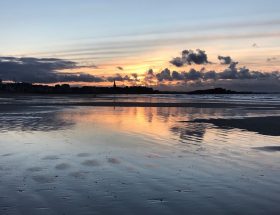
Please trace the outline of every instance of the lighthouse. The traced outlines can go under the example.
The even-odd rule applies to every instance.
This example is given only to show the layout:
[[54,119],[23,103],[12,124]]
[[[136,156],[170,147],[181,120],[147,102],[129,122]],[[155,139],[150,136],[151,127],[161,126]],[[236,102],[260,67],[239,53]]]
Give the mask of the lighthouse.
[[113,88],[117,88],[115,79],[114,81]]

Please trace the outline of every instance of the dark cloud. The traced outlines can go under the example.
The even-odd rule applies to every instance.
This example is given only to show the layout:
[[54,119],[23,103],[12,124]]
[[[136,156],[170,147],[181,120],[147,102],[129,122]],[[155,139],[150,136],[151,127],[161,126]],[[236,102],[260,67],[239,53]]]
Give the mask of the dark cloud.
[[206,64],[210,63],[208,60],[207,54],[203,50],[197,49],[196,51],[190,50],[186,50],[182,51],[181,57],[177,57],[173,58],[170,62],[171,64],[177,67],[181,67],[185,65],[197,64],[198,65]]
[[228,65],[232,63],[232,60],[230,56],[218,56],[218,58],[221,64],[224,65]]
[[83,67],[78,65],[74,62],[60,59],[52,58],[35,58],[27,57],[23,58],[9,57],[0,57],[0,77],[2,80],[9,81],[27,82],[34,83],[45,83],[68,82],[102,82],[103,78],[84,73],[66,73],[60,72],[64,70],[75,69]]
[[166,68],[165,70],[164,68],[164,70],[157,74],[156,75],[157,80],[160,81],[170,81],[174,80],[172,79],[170,70]]
[[60,74],[58,78],[59,82],[104,82],[105,80],[105,78],[91,75],[90,74],[82,73],[80,74],[73,74],[61,75]]
[[132,73],[131,75],[131,79],[133,79],[135,81],[140,81],[139,77],[138,79],[138,74],[136,73]]
[[[171,90],[175,90],[174,88],[182,90],[187,90],[185,89],[180,89],[185,86],[184,83],[187,83],[189,90],[214,87],[224,87],[230,89],[252,91],[250,90],[261,91],[280,91],[280,72],[278,71],[270,72],[252,71],[245,67],[237,68],[238,62],[231,62],[227,68],[221,72],[211,71],[206,71],[204,68],[200,70],[190,69],[188,72],[182,71],[183,72],[175,71],[172,72],[167,68],[160,72],[156,74],[152,69],[146,74],[145,81],[152,83],[154,79],[157,81],[158,87],[160,89]],[[170,80],[178,84],[172,84],[174,85],[167,84]],[[272,83],[272,85],[269,89],[269,83]],[[239,85],[241,88],[237,89]]]
[[258,44],[254,43],[253,42],[252,47],[257,48],[259,47]]
[[223,72],[217,73],[216,74],[219,80],[236,80],[234,79],[242,80],[247,80],[252,79],[261,80],[259,79],[266,80],[270,80],[274,79],[276,80],[280,80],[280,74],[278,71],[272,72],[268,72],[252,71],[245,67],[237,68],[237,66],[238,62],[232,62],[227,69],[226,68]]
[[117,70],[123,71],[125,69],[123,67],[119,66],[115,68],[119,69]]
[[185,79],[185,75],[186,74],[175,71],[173,71],[172,74],[172,79],[175,80],[179,80],[177,81],[184,80]]
[[147,75],[155,76],[154,75],[154,73],[152,69],[149,69],[147,73]]
[[106,81],[111,82],[115,81],[124,82],[135,82],[139,81],[138,76],[136,73],[133,73],[129,75],[123,75],[123,76],[120,74],[116,74],[112,76],[110,76],[103,80]]
[[182,57],[183,61],[190,65],[193,64],[205,64],[209,63],[205,51],[198,49],[197,48],[196,52],[191,50],[184,50],[182,53]]
[[138,74],[136,73],[132,73],[131,76],[136,79],[138,78]]
[[218,74],[219,79],[238,79],[238,71],[237,66],[238,62],[232,62],[227,69],[226,69],[222,72]]
[[218,77],[217,73],[214,71],[206,71],[205,73],[204,71],[203,78],[206,80],[216,80]]
[[[128,82],[134,85],[138,84],[140,81],[144,84],[149,85],[157,85],[157,89],[165,88],[164,91],[173,88],[176,90],[185,90],[186,85],[191,90],[196,89],[214,87],[222,87],[235,90],[242,90],[271,91],[280,91],[280,71],[271,72],[253,71],[245,67],[238,68],[238,62],[234,62],[229,56],[219,56],[218,58],[222,64],[228,64],[227,68],[220,72],[214,71],[208,71],[204,68],[199,70],[191,69],[188,71],[172,71],[167,68],[157,73],[151,69],[146,72],[144,79],[140,80],[137,73],[125,74],[116,74],[108,77],[98,76],[80,72],[80,73],[68,71],[89,66],[79,66],[76,62],[53,58],[32,58],[0,57],[0,79],[7,81],[12,81],[38,83],[77,82],[86,82],[90,83],[109,82],[117,81],[122,82]],[[186,50],[182,52],[182,57],[174,58],[173,65],[180,67],[184,65],[209,63],[206,55],[204,51],[198,50],[194,52],[191,50]],[[276,60],[276,58],[269,58],[269,61]],[[170,84],[171,80],[174,83]]]
[[240,68],[237,74],[238,74],[238,79],[256,79],[256,77],[254,77],[254,73],[253,72],[249,72],[251,71],[245,67],[241,68]]
[[124,79],[120,74],[116,74],[113,76],[107,77],[107,81],[111,82],[116,81],[124,81]]
[[237,79],[233,80],[220,80],[216,79],[218,80],[199,81],[191,82],[184,83],[186,82],[176,82],[178,83],[172,85],[164,83],[160,83],[155,89],[169,91],[167,90],[176,91],[189,91],[206,89],[213,88],[223,88],[232,90],[237,91],[263,92],[280,92],[280,83],[279,79],[245,79],[241,80]]
[[181,67],[184,66],[185,63],[181,57],[175,57],[177,58],[173,58],[170,62],[171,64],[177,67]]
[[144,78],[144,82],[148,84],[152,84],[154,79],[155,79],[155,75],[153,70],[151,69],[149,69],[146,73]]
[[197,71],[194,69],[190,69],[190,71],[186,73],[185,74],[186,80],[192,80],[190,81],[197,80],[198,80],[202,78],[203,77],[203,73],[201,71]]

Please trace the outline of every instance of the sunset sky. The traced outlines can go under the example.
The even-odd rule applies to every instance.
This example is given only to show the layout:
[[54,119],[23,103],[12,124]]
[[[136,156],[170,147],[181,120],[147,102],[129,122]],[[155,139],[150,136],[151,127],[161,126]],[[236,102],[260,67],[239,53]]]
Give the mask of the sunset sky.
[[0,36],[0,78],[4,81],[21,81],[47,84],[66,83],[73,85],[112,85],[112,80],[117,79],[118,85],[145,85],[167,90],[188,90],[215,87],[223,87],[234,89],[261,91],[280,91],[280,12],[280,0],[237,0],[233,1],[209,0],[192,1],[186,0],[143,0],[139,1],[123,0],[85,0],[81,1],[75,0],[29,0],[25,1],[11,0],[0,2],[0,26],[2,30]]

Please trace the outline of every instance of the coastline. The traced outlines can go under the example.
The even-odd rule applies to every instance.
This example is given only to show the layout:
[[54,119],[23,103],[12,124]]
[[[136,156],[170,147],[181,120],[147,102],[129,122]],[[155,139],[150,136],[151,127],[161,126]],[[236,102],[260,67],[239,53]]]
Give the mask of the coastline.
[[259,108],[272,109],[276,109],[280,108],[280,104],[260,104],[250,103],[244,104],[246,103],[216,102],[161,102],[111,102],[113,101],[107,102],[101,102],[97,101],[89,102],[82,102],[84,101],[78,102],[44,102],[28,103],[28,101],[23,102],[1,104],[1,106],[14,106],[18,105],[27,107],[28,106],[32,107],[37,106],[69,106],[102,107],[179,107],[202,108],[239,108],[237,107],[244,108],[254,108],[261,109]]

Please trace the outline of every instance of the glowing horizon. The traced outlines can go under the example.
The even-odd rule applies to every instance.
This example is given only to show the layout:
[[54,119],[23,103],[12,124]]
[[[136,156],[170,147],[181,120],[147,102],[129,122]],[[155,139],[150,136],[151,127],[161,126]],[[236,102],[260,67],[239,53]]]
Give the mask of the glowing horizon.
[[[97,81],[65,81],[73,85],[110,85],[107,81],[103,83],[98,79],[105,77],[110,77],[119,74],[123,77],[137,75],[137,81],[119,81],[119,85],[148,85],[145,81],[145,74],[151,69],[156,73],[160,73],[167,68],[171,71],[187,72],[194,68],[199,71],[203,68],[207,71],[223,72],[227,69],[227,65],[221,65],[217,56],[229,56],[234,62],[238,62],[238,68],[246,67],[253,72],[272,73],[280,70],[280,17],[277,9],[280,5],[278,1],[272,0],[268,3],[262,0],[225,2],[221,1],[203,1],[199,3],[179,0],[173,2],[156,0],[148,4],[145,0],[137,3],[124,0],[117,3],[112,1],[86,1],[78,3],[74,1],[63,1],[57,2],[53,0],[47,3],[38,2],[34,0],[23,3],[13,0],[0,3],[0,25],[6,32],[0,36],[1,53],[0,57],[4,59],[8,57],[45,59],[54,58],[64,61],[70,61],[77,66],[58,69],[54,71],[74,75],[82,73],[91,76],[97,77]],[[205,51],[211,64],[201,64],[191,63],[178,67],[171,64],[171,60],[179,56],[183,50],[195,50],[198,49]],[[173,81],[155,81],[153,87],[159,87],[165,85],[169,88],[176,88]],[[14,77],[5,75],[6,64],[0,71],[0,78],[11,81],[7,79],[22,79],[18,77]],[[276,83],[275,87],[280,89],[280,85]],[[64,82],[58,79],[57,83]],[[187,10],[183,8],[191,8],[192,10]],[[8,72],[15,68],[9,68]],[[266,82],[261,84],[268,86]],[[183,90],[180,85],[179,90]]]

